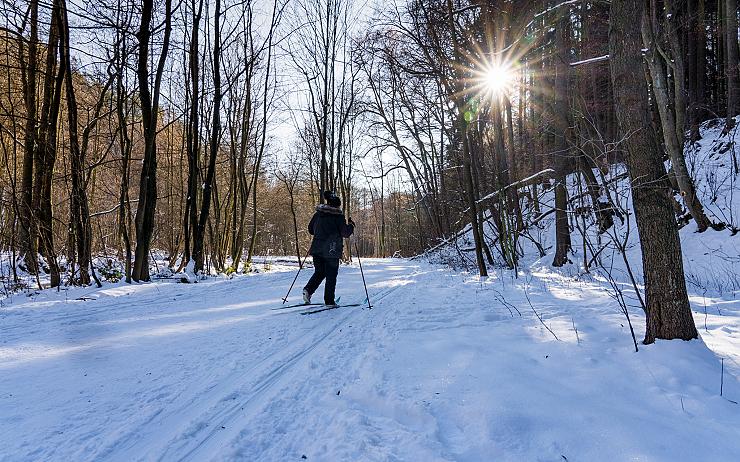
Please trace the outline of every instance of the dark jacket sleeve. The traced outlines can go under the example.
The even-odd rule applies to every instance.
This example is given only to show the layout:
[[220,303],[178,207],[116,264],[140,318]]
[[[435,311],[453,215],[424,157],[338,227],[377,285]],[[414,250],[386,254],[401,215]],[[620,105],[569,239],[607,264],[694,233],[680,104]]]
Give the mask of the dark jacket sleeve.
[[317,217],[317,213],[315,213],[310,221],[308,225],[308,231],[310,235],[314,235],[315,231],[315,224]]
[[354,225],[343,222],[341,226],[341,234],[343,238],[348,238],[353,234],[354,230]]

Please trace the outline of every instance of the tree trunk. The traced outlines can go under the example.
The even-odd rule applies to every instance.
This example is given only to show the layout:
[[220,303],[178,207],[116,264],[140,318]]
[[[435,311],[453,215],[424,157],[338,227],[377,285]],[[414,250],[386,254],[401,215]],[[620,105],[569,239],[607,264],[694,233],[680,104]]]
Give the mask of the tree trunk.
[[[517,154],[524,151],[521,149],[517,149],[517,144],[515,140],[514,129],[513,114],[511,100],[505,95],[505,104],[507,119],[507,125],[508,161],[510,184],[517,181],[522,177],[519,173],[517,162]],[[523,231],[525,226],[519,199],[519,193],[517,188],[510,188],[508,195],[509,204],[515,216],[516,229],[517,233]],[[516,248],[514,253],[516,257]],[[521,124],[519,129],[522,130]],[[520,102],[520,106],[524,103]]]
[[735,126],[734,118],[740,111],[740,54],[738,48],[737,0],[724,0],[725,8],[725,39],[726,43],[725,70],[727,81],[727,110],[726,119],[727,123],[725,131]]
[[[126,111],[127,98],[124,83],[124,70],[128,60],[127,37],[125,33],[119,29],[116,33],[116,38],[113,58],[115,77],[116,113],[118,124],[118,141],[121,154],[121,179],[119,185],[118,234],[124,245],[124,275],[126,283],[131,283],[132,261],[132,249],[129,231],[130,225],[129,185],[131,152],[133,144],[129,132]],[[118,0],[118,7],[116,11],[116,19],[118,23],[122,12],[122,0]]]
[[[214,86],[213,107],[213,112],[211,124],[211,137],[209,149],[209,161],[203,189],[203,196],[199,219],[193,237],[193,252],[192,257],[195,263],[195,273],[201,273],[204,267],[204,251],[205,227],[209,217],[211,198],[211,193],[215,176],[216,162],[220,145],[221,133],[221,125],[220,118],[222,97],[220,60],[221,56],[221,45],[220,24],[221,14],[220,10],[221,0],[215,0],[214,26],[213,65],[213,82]],[[190,206],[195,207],[195,203]]]
[[257,194],[261,164],[265,152],[268,118],[270,81],[272,77],[271,69],[273,56],[273,43],[274,33],[279,17],[277,0],[273,1],[272,17],[266,46],[267,48],[267,58],[265,68],[265,75],[262,99],[262,116],[263,120],[261,136],[254,168],[252,191],[253,203],[253,212],[252,231],[251,235],[247,261],[251,263],[254,253],[257,234]]
[[33,213],[33,165],[36,140],[37,106],[36,98],[38,50],[37,45],[39,40],[38,31],[38,0],[31,0],[30,9],[30,34],[27,51],[25,58],[22,50],[24,41],[20,39],[21,68],[23,72],[23,84],[26,119],[24,137],[24,152],[21,179],[19,217],[19,241],[20,251],[28,271],[34,274],[38,272],[37,247],[37,236]]
[[474,239],[476,260],[480,276],[484,277],[488,276],[486,264],[483,257],[483,250],[481,230],[478,220],[478,216],[476,200],[476,194],[474,189],[472,173],[472,167],[467,129],[467,124],[464,119],[464,111],[458,115],[460,121],[459,123],[460,135],[462,138],[463,150],[462,154],[463,158],[463,168],[464,188],[469,210],[468,216],[471,224]]
[[707,46],[706,19],[705,0],[697,0],[697,11],[696,9],[698,40],[695,44],[697,52],[696,55],[697,66],[696,75],[696,99],[695,103],[696,111],[696,136],[699,137],[698,126],[707,113],[707,97],[706,93],[707,77]]
[[166,7],[164,36],[160,56],[152,90],[150,92],[148,63],[151,34],[150,30],[154,4],[153,0],[143,0],[140,26],[137,36],[139,42],[138,49],[137,80],[138,78],[142,122],[144,134],[144,156],[139,189],[139,199],[135,221],[136,227],[136,245],[134,265],[132,277],[135,281],[146,281],[150,280],[149,269],[149,252],[154,229],[157,194],[157,184],[156,177],[157,169],[156,142],[159,105],[158,106],[162,74],[168,51],[170,35],[172,27],[171,21],[172,17],[171,0],[165,0]]
[[697,107],[699,103],[698,85],[698,81],[703,71],[699,66],[698,55],[699,47],[703,46],[703,39],[704,33],[699,28],[700,21],[697,14],[698,7],[697,2],[687,2],[686,7],[686,17],[687,25],[686,44],[688,99],[688,115],[692,142],[698,140],[698,128],[699,120]]
[[[684,74],[682,53],[677,34],[674,29],[673,24],[666,24],[665,29],[669,30],[669,39],[671,43],[672,57],[671,61],[665,61],[659,52],[656,31],[657,25],[651,25],[649,15],[643,15],[641,30],[644,44],[647,49],[646,58],[653,85],[653,93],[660,118],[665,147],[669,155],[681,195],[684,199],[685,204],[696,223],[699,232],[704,232],[711,224],[696,193],[695,186],[687,167],[683,151],[685,129],[684,128],[685,118],[680,115],[685,113],[685,99],[683,95],[683,88]],[[666,70],[666,65],[672,68],[676,84],[674,104],[671,104],[670,93]],[[673,17],[669,21],[676,21]]]
[[83,285],[90,285],[91,244],[92,234],[85,184],[84,171],[84,157],[79,145],[77,106],[74,85],[74,77],[71,67],[69,32],[66,4],[63,0],[58,0],[62,3],[61,14],[61,32],[62,42],[60,47],[61,65],[65,68],[66,76],[66,88],[68,125],[70,149],[71,177],[72,184],[71,189],[70,206],[73,232],[76,244],[77,260],[79,267],[79,282]]
[[465,116],[473,114],[466,111],[466,105],[465,100],[462,96],[465,85],[464,76],[464,53],[457,29],[457,25],[453,18],[454,14],[454,8],[452,0],[446,0],[447,19],[452,35],[452,45],[454,57],[452,64],[456,70],[456,74],[453,78],[451,85],[454,95],[454,101],[457,113],[456,127],[462,144],[462,154],[463,185],[468,208],[468,214],[474,239],[476,260],[480,276],[488,277],[487,267],[484,260],[482,236],[478,222],[477,203],[477,191],[474,190],[470,141],[468,131],[469,122]]
[[46,259],[50,270],[52,287],[58,286],[60,282],[59,268],[56,259],[53,240],[53,218],[51,201],[53,168],[56,160],[57,148],[57,137],[62,90],[65,77],[65,65],[58,65],[57,57],[61,54],[62,45],[60,41],[61,4],[58,0],[52,3],[51,20],[47,48],[41,109],[39,116],[34,157],[35,170],[34,175],[33,209],[35,213],[34,233],[36,233],[39,253]]
[[191,250],[191,238],[196,231],[198,224],[197,216],[198,180],[199,124],[200,96],[199,85],[200,73],[199,69],[200,65],[199,34],[203,4],[202,0],[198,2],[198,10],[195,14],[195,0],[190,3],[194,13],[189,55],[190,90],[190,108],[186,134],[188,165],[187,193],[183,218],[184,242],[184,254],[181,266],[187,265],[192,257]]
[[289,191],[290,202],[290,206],[293,223],[293,227],[295,242],[295,250],[299,266],[299,268],[302,268],[302,262],[301,258],[302,256],[300,248],[299,235],[298,227],[296,210],[295,205],[293,185]]
[[568,171],[569,156],[568,135],[569,129],[567,92],[569,88],[568,43],[568,16],[563,14],[557,26],[556,35],[556,45],[558,54],[555,58],[555,79],[556,85],[553,104],[554,134],[556,139],[554,156],[555,178],[555,200],[556,250],[552,265],[556,267],[560,267],[570,262],[568,255],[572,247],[567,211],[568,205],[566,180]]
[[642,46],[640,21],[644,12],[643,0],[612,0],[611,7],[609,39],[610,66],[615,102],[615,110],[620,131],[625,140],[624,145],[628,153],[633,202],[641,246],[646,297],[647,324],[644,344],[652,343],[657,339],[692,339],[698,336],[689,305],[684,276],[680,240],[669,197],[666,174],[651,125],[648,103],[648,91],[643,71]]
[[124,93],[121,68],[123,64],[118,68],[117,83],[117,99],[116,103],[117,107],[117,114],[119,125],[119,143],[121,151],[121,178],[119,195],[118,226],[118,232],[124,244],[125,260],[124,269],[126,282],[131,284],[131,273],[132,253],[131,242],[128,230],[129,216],[127,212],[129,209],[129,197],[128,193],[129,187],[130,157],[132,144],[129,136],[124,109]]

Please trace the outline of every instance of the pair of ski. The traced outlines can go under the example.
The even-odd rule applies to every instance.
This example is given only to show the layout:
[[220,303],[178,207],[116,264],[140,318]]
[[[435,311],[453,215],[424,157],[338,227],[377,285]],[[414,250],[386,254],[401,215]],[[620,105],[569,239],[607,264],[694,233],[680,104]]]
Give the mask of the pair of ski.
[[[310,307],[319,306],[322,308],[309,308],[304,311],[300,311],[300,315],[306,315],[313,314],[330,310],[339,308],[348,307],[354,307],[361,306],[365,304],[367,300],[362,303],[346,304],[326,305],[322,303],[307,303],[296,304],[274,308],[271,310],[281,310],[293,308],[304,307]],[[339,302],[341,297],[336,300]]]

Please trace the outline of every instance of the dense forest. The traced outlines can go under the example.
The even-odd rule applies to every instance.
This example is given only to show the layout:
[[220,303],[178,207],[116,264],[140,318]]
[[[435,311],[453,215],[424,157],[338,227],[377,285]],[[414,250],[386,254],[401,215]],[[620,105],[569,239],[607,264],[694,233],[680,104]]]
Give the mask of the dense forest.
[[[493,264],[517,268],[521,239],[533,239],[528,230],[548,215],[554,216],[557,240],[553,249],[541,249],[557,267],[570,263],[578,217],[586,213],[604,234],[622,214],[614,208],[602,173],[617,162],[627,164],[642,247],[647,305],[657,307],[653,336],[695,337],[689,321],[677,228],[687,225],[708,233],[739,226],[720,214],[708,212],[697,193],[683,152],[700,138],[700,124],[713,119],[729,133],[740,110],[740,70],[738,54],[738,9],[736,0],[568,0],[413,0],[379,3],[369,12],[348,0],[184,0],[131,1],[12,0],[2,3],[0,74],[0,247],[17,283],[19,273],[48,275],[49,285],[88,284],[104,277],[146,282],[157,271],[155,254],[164,256],[173,272],[190,267],[196,273],[249,271],[255,255],[305,255],[310,237],[304,227],[324,191],[335,190],[358,225],[356,245],[345,246],[347,260],[357,251],[363,256],[416,255],[458,236],[468,225],[474,238],[474,267],[484,276]],[[576,178],[584,193],[570,198],[565,178]],[[555,191],[555,207],[540,206],[542,191]],[[486,241],[484,222],[496,233]]]

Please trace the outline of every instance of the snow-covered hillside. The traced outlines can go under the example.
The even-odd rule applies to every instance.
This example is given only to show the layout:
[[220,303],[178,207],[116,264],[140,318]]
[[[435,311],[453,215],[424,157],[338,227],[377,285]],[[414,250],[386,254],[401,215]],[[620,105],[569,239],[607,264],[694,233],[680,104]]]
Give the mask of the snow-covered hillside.
[[[696,225],[691,221],[680,230],[687,283],[696,292],[721,296],[732,295],[740,289],[740,237],[735,238],[740,226],[740,117],[738,115],[735,128],[728,134],[723,133],[724,121],[720,119],[707,122],[701,126],[701,140],[686,149],[687,163],[707,215],[712,222],[725,224],[726,228],[721,231],[696,232]],[[596,221],[590,211],[591,201],[578,175],[570,175],[567,180],[571,210],[583,209],[589,211],[585,214],[568,213],[571,227],[572,250],[570,257],[572,264],[558,270],[562,274],[577,276],[585,273],[584,253],[587,261],[592,261],[594,250],[600,250],[599,258],[603,266],[608,267],[615,279],[627,281],[627,269],[614,242],[624,243],[628,260],[638,282],[642,283],[641,256],[628,177],[624,165],[618,164],[610,167],[603,177],[595,170],[600,183],[607,182],[608,193],[602,188],[601,197],[605,202],[608,198],[616,204],[624,219],[614,215],[615,226],[606,233],[599,235]],[[518,247],[523,257],[521,265],[524,272],[531,266],[547,267],[551,263],[555,245],[554,206],[554,193],[552,189],[546,190],[539,189],[539,200],[544,219],[531,203],[525,203],[524,214],[526,223],[537,222],[528,231],[531,239],[519,238]],[[475,264],[473,237],[469,225],[453,243],[436,248],[428,254],[432,261],[470,268]],[[498,248],[497,231],[490,220],[484,223],[485,238],[498,264],[503,264]],[[537,241],[548,253],[541,260],[538,250],[532,241]],[[595,264],[588,269],[594,271]]]

